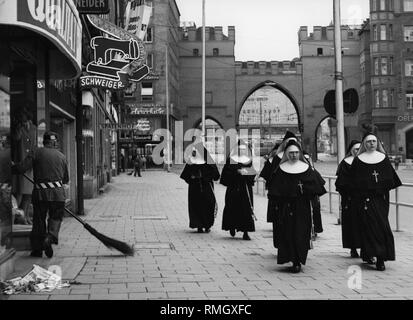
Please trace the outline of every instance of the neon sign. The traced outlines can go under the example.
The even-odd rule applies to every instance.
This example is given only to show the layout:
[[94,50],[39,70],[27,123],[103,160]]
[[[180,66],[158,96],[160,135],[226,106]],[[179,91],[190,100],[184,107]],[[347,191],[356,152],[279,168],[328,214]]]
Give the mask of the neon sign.
[[139,82],[148,75],[150,71],[148,66],[144,63],[146,56],[142,42],[138,38],[107,21],[88,15],[89,19],[96,27],[115,38],[98,36],[91,39],[91,47],[94,51],[94,60],[87,65],[86,70],[91,75],[80,77],[81,88],[99,87],[112,90],[116,90],[123,89],[129,86],[130,81]]

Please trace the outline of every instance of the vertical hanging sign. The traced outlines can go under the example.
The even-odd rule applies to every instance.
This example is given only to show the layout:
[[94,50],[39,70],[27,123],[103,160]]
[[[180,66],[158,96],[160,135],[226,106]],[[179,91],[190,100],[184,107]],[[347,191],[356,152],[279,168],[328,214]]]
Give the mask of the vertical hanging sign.
[[151,17],[152,7],[145,5],[143,0],[134,0],[128,2],[125,12],[125,30],[137,36],[141,40],[143,40],[146,34],[150,18]]

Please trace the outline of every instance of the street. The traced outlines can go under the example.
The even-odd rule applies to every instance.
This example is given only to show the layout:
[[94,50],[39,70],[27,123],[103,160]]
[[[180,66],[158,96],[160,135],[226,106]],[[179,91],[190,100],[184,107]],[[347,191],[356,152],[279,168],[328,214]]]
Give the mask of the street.
[[[256,232],[250,234],[252,241],[244,241],[240,232],[233,239],[228,233],[221,230],[222,214],[224,203],[225,187],[216,183],[215,190],[219,208],[217,217],[210,233],[199,234],[188,228],[187,195],[187,186],[176,172],[154,171],[142,171],[142,179],[124,173],[113,179],[105,193],[94,199],[85,201],[86,214],[83,218],[100,232],[110,237],[135,245],[136,253],[134,257],[125,257],[114,251],[110,251],[91,235],[73,218],[64,218],[60,239],[52,259],[30,258],[27,252],[19,252],[15,272],[10,276],[24,276],[35,263],[46,268],[51,265],[58,265],[63,271],[63,280],[77,281],[69,287],[49,292],[3,296],[2,299],[19,300],[44,300],[69,299],[82,300],[109,299],[117,300],[174,299],[232,299],[241,300],[252,299],[275,300],[308,299],[413,299],[413,276],[411,272],[413,265],[413,235],[411,231],[395,232],[396,261],[386,262],[386,271],[380,272],[356,259],[350,258],[349,250],[341,248],[341,228],[337,224],[337,214],[328,214],[325,204],[327,196],[323,196],[323,222],[324,232],[318,235],[301,274],[293,274],[287,271],[288,265],[276,265],[276,252],[272,243],[272,226],[266,222],[267,199],[263,196],[255,195]],[[361,287],[351,281],[354,269],[360,272]]]

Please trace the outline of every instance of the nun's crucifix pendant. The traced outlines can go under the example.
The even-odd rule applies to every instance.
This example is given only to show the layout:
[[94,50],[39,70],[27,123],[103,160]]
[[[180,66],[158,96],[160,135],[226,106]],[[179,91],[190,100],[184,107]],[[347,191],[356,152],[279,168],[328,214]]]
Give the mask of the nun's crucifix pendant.
[[379,173],[378,173],[374,170],[375,171],[371,174],[374,176],[375,176],[376,183],[378,183],[377,175],[378,177]]
[[302,195],[303,193],[303,185],[301,181],[299,181],[298,185],[300,189],[301,193]]

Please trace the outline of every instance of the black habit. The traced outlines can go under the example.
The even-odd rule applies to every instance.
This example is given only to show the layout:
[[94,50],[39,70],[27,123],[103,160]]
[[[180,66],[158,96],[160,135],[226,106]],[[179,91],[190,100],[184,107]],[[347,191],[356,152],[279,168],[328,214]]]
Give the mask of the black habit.
[[320,182],[310,165],[305,172],[299,173],[289,173],[285,172],[279,167],[271,180],[268,193],[273,205],[272,209],[274,213],[274,221],[273,236],[274,246],[278,248],[277,263],[282,264],[289,262],[305,264],[310,244],[312,220],[311,217],[311,201],[316,195],[320,196],[326,193],[324,186]]
[[373,164],[369,164],[362,161],[357,156],[353,162],[350,170],[356,199],[355,207],[359,215],[361,231],[361,256],[370,257],[378,257],[385,261],[390,260],[395,260],[395,250],[394,239],[388,219],[389,209],[389,191],[398,187],[402,184],[388,157],[377,163]]
[[188,183],[188,198],[189,220],[189,228],[204,228],[209,229],[214,223],[214,217],[216,201],[214,193],[214,186],[213,181],[217,181],[220,176],[219,172],[215,164],[187,164],[185,166],[183,171],[180,176],[180,177]]
[[[225,198],[225,205],[223,213],[222,229],[227,231],[232,230],[244,232],[251,232],[255,231],[255,226],[253,216],[253,193],[252,186],[254,185],[256,173],[252,166],[252,160],[249,164],[235,163],[229,163],[235,161],[228,158],[222,172],[220,183],[227,187]],[[249,174],[247,175],[241,175],[238,171],[238,169],[248,168]]]
[[[260,177],[264,178],[265,182],[265,189],[268,190],[268,187],[273,174],[278,167],[281,161],[281,158],[277,155],[276,155],[271,159],[272,161],[270,162],[270,159],[266,160],[266,161],[262,170],[260,174]],[[270,222],[274,222],[273,216],[273,212],[270,207],[273,207],[270,197],[268,200],[267,213],[267,222],[272,223]]]
[[342,214],[341,218],[342,238],[342,242],[343,248],[356,249],[361,247],[361,234],[360,227],[359,212],[357,209],[355,200],[356,196],[355,190],[352,187],[351,174],[350,170],[352,166],[344,160],[342,160],[338,167],[336,174],[337,178],[335,183],[336,189],[339,193],[341,197],[341,208]]

